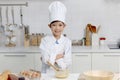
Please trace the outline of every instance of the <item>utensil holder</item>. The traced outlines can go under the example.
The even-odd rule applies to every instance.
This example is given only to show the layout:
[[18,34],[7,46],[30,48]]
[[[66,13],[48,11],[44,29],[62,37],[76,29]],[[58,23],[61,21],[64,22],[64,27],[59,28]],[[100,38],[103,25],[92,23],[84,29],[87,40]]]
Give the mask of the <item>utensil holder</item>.
[[99,37],[97,33],[92,33],[92,47],[97,47],[98,46],[99,48]]

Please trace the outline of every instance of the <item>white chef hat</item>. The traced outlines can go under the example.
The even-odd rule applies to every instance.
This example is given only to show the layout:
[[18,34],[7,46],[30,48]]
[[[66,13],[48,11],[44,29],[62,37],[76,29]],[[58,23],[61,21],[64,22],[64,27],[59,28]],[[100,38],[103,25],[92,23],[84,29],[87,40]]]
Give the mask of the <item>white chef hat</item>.
[[64,4],[58,1],[54,1],[54,2],[50,4],[49,9],[49,21],[50,23],[57,20],[60,21],[64,22],[65,24],[65,18],[66,12],[66,8]]

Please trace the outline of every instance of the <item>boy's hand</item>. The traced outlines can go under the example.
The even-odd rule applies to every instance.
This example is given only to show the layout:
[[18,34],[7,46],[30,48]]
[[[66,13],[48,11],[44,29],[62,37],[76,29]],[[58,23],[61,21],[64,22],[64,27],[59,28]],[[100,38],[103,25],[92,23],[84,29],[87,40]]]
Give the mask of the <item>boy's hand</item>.
[[56,60],[57,60],[64,57],[64,55],[62,54],[57,54],[56,57],[55,61]]

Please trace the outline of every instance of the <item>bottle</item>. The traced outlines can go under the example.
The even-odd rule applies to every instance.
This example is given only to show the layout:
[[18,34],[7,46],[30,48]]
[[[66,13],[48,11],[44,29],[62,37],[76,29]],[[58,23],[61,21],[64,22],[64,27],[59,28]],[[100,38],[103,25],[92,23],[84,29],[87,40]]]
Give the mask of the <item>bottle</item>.
[[39,33],[37,37],[37,46],[39,46],[41,42],[41,38],[42,38],[41,34]]
[[31,41],[31,46],[37,46],[37,35],[33,33],[32,32]]
[[16,35],[17,41],[16,42],[16,46],[21,47],[25,46],[24,45],[24,30],[22,26],[21,26],[19,27],[18,27]]

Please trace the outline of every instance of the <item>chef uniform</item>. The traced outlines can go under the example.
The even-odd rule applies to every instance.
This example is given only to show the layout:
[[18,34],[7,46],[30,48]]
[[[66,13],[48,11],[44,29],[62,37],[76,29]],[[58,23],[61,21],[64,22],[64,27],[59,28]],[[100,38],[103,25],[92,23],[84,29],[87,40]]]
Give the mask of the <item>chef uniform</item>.
[[[72,61],[71,60],[71,40],[66,37],[65,38],[62,34],[59,39],[56,39],[52,34],[51,36],[47,36],[43,38],[42,39],[41,43],[39,47],[41,49],[42,59],[42,72],[47,72],[45,71],[51,67],[49,66],[48,66],[47,62],[48,60],[51,64],[55,65],[56,62],[58,64],[56,65],[62,69],[65,69],[70,67]],[[65,20],[66,8],[62,3],[58,1],[54,1],[49,7],[50,17],[50,23],[57,20],[61,21],[65,23]],[[57,60],[54,59],[56,59],[56,55],[59,54],[61,54],[59,53],[64,54],[64,57]]]

